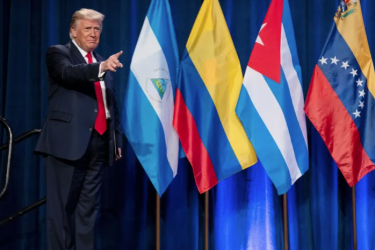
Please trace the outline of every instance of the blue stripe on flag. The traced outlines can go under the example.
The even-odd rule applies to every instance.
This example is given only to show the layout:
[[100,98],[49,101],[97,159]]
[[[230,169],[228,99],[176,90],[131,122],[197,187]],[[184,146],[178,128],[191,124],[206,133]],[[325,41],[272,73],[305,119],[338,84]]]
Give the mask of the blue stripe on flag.
[[276,188],[279,194],[282,194],[288,191],[291,186],[291,179],[289,170],[283,157],[277,145],[257,111],[247,92],[246,88],[242,86],[239,99],[236,110],[237,113],[240,118],[246,132],[254,148],[259,159]]
[[[322,65],[319,61],[318,65],[352,118],[360,134],[362,146],[372,161],[375,161],[375,149],[374,145],[375,137],[375,132],[373,128],[375,127],[375,119],[372,118],[375,116],[375,100],[370,91],[368,91],[367,84],[367,76],[362,71],[353,53],[343,37],[337,29],[335,22],[332,27],[330,37],[319,59],[323,56],[327,58],[327,64]],[[331,58],[335,57],[340,60],[336,65],[331,63]],[[361,113],[361,117],[355,118],[353,114],[358,109]],[[345,70],[342,66],[343,62],[347,62],[350,66]],[[357,82],[359,79],[363,81],[363,87],[359,88]],[[357,75],[354,77],[349,73],[353,70],[357,70]],[[364,90],[365,95],[364,97],[360,97],[359,90]],[[359,107],[359,101],[364,101],[364,107],[363,109]],[[330,45],[334,43],[334,47]]]
[[176,37],[175,34],[171,12],[170,7],[168,0],[153,0],[150,5],[147,15],[150,25],[162,49],[168,64],[170,76],[170,79],[174,79],[171,82],[173,88],[173,92],[175,95],[176,87],[176,82],[178,70],[179,56],[177,43],[175,39],[170,39]]
[[[167,151],[163,128],[158,116],[141,88],[132,71],[129,74],[129,79],[126,90],[121,123],[128,140],[151,181],[159,195],[161,196],[173,179],[173,172],[167,158]],[[133,107],[137,104],[137,108]],[[134,105],[127,105],[130,103]]]
[[199,134],[203,143],[206,148],[212,162],[218,181],[220,181],[233,174],[242,170],[241,166],[231,146],[223,127],[215,105],[207,88],[194,65],[187,50],[185,50],[181,65],[180,81],[179,86],[185,102],[195,121],[196,122]]
[[[302,131],[298,122],[297,117],[295,113],[292,101],[289,88],[283,69],[281,69],[281,80],[280,84],[273,81],[266,77],[264,77],[271,90],[279,104],[283,112],[289,131],[297,163],[302,175],[308,168],[308,152]],[[287,133],[287,131],[284,132]]]
[[293,65],[297,73],[301,87],[303,87],[302,82],[302,77],[301,68],[299,62],[298,54],[297,51],[297,47],[295,39],[292,18],[290,11],[288,0],[284,0],[283,9],[283,15],[282,24],[283,24],[287,40],[289,47],[290,52],[292,56]]

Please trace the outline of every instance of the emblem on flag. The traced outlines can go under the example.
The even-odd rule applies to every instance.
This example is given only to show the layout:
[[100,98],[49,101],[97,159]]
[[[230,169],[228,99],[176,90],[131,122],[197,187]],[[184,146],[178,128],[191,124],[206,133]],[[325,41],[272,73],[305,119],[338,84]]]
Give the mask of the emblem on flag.
[[343,20],[347,17],[355,12],[356,12],[357,2],[357,0],[341,0],[339,6],[335,15],[336,18],[339,18]]
[[154,86],[158,92],[160,96],[160,97],[162,100],[164,95],[168,82],[169,84],[169,79],[157,78],[155,79],[150,79],[152,82]]
[[169,85],[171,84],[170,76],[168,70],[163,68],[159,68],[152,70],[152,73],[146,78],[145,85],[145,89],[147,94],[150,99],[150,101],[154,101],[158,103],[161,103],[167,99],[168,99],[172,90]]

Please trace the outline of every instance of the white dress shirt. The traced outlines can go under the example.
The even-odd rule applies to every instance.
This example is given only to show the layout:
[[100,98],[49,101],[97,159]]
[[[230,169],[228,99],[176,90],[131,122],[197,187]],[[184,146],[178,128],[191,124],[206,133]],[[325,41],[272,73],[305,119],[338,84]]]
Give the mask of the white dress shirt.
[[[104,81],[100,81],[100,84],[102,91],[103,98],[105,110],[107,120],[109,117],[110,119],[110,113],[107,106],[106,93],[106,89]],[[73,39],[72,41],[76,46],[82,55],[86,62],[87,64],[88,62],[88,58],[86,57],[87,53],[87,52],[83,50],[83,49],[79,47],[75,40]],[[100,63],[98,78],[99,76],[99,78],[103,76],[105,72],[100,73],[101,65]],[[93,53],[91,52],[92,57],[93,61],[93,63],[97,62],[97,61]]]

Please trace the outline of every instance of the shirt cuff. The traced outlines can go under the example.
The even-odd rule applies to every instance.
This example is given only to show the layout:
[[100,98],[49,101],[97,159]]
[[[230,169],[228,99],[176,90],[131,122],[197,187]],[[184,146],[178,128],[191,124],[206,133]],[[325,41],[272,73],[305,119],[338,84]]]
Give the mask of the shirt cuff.
[[104,72],[100,73],[101,71],[101,67],[102,63],[100,63],[99,70],[98,78],[102,78],[102,76],[106,73]]

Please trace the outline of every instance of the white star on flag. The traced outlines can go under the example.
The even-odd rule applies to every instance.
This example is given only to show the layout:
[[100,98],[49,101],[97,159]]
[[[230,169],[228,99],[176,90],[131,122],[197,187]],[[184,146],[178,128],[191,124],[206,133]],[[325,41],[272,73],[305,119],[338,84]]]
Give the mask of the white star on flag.
[[359,70],[354,70],[352,67],[352,71],[349,73],[353,75],[354,78],[357,74],[358,76],[357,71]]
[[363,81],[362,82],[359,78],[357,82],[356,80],[357,86],[364,86],[362,85]]
[[324,58],[322,55],[322,59],[318,60],[321,62],[321,65],[326,64],[327,64],[327,59],[329,58]]
[[358,101],[360,102],[359,107],[361,107],[363,110],[364,106],[364,101]]
[[365,95],[365,93],[363,89],[362,91],[358,91],[360,95],[358,96],[360,97],[364,97]]
[[266,25],[268,23],[264,23],[264,25],[263,23],[258,34],[256,41],[256,43],[258,43],[264,46],[264,44],[259,35],[259,34]]
[[347,67],[351,66],[348,64],[348,60],[347,62],[343,62],[342,66],[341,67],[345,68],[346,71]]
[[337,59],[335,55],[335,57],[330,59],[332,60],[331,64],[333,64],[337,65],[337,62],[341,60],[339,60]]
[[357,110],[353,113],[355,116],[355,118],[360,117],[360,113],[362,113],[356,109]]

